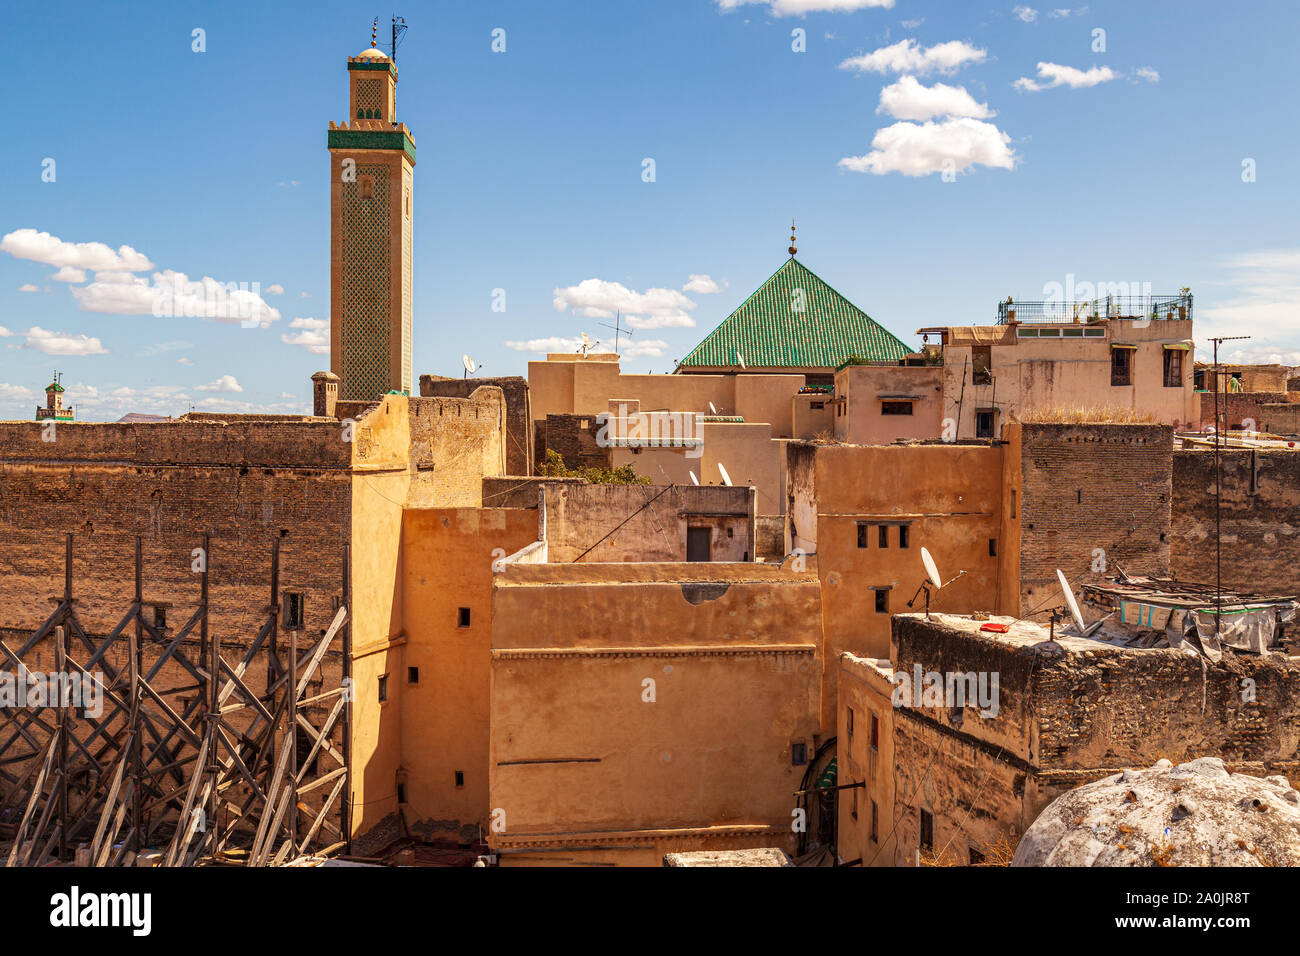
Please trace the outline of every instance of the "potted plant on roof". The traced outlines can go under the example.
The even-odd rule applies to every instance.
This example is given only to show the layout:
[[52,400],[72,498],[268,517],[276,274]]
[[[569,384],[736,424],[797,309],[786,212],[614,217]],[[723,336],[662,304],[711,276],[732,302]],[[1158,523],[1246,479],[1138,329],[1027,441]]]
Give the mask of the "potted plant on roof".
[[1016,309],[1015,309],[1013,297],[1009,296],[1008,297],[1005,302],[1005,308],[1008,324],[1014,324],[1016,321]]
[[1180,289],[1179,295],[1180,299],[1178,308],[1179,320],[1184,321],[1187,317],[1187,303],[1190,297],[1190,288],[1185,286]]

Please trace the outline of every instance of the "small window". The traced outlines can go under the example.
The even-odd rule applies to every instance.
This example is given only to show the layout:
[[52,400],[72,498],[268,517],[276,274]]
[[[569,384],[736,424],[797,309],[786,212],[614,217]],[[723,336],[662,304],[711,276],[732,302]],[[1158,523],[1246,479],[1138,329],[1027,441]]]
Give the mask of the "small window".
[[869,524],[859,522],[857,526],[857,547],[860,549],[866,549],[868,546],[868,532]]
[[408,667],[408,683],[413,684],[419,684],[419,667]]
[[994,438],[995,423],[995,412],[991,410],[977,411],[976,416],[976,438],[981,439],[990,439]]
[[397,785],[397,802],[404,805],[407,801],[406,796],[406,789],[404,783],[399,782]]
[[933,850],[934,841],[933,832],[933,817],[931,813],[921,808],[920,813],[920,847],[924,850]]
[[378,677],[378,698],[379,702],[386,702],[388,698],[388,675],[386,674]]
[[825,402],[810,402],[810,409],[815,410],[822,410],[825,406]]
[[470,627],[471,615],[470,608],[464,607],[460,607],[458,610],[458,627],[465,628]]
[[1132,359],[1133,349],[1113,347],[1111,351],[1111,386],[1130,386],[1132,374]]
[[1171,388],[1177,388],[1182,386],[1183,370],[1183,354],[1182,350],[1166,348],[1164,352],[1164,387]]
[[992,384],[991,359],[991,346],[973,346],[972,351],[972,365],[973,373],[972,379],[975,385],[988,385]]
[[878,830],[878,804],[872,799],[871,804],[870,837],[873,843],[879,843]]
[[1205,377],[1205,370],[1194,370],[1194,389],[1198,391],[1202,391],[1206,390]]
[[854,710],[850,707],[848,707],[846,717],[846,727],[847,737],[852,740],[854,733]]
[[879,746],[879,722],[876,714],[871,714],[870,719],[870,746],[872,750],[878,750]]
[[988,549],[990,557],[997,557],[997,538],[990,538],[988,541]]
[[851,790],[851,797],[850,814],[852,818],[856,820],[858,817],[858,792],[856,788]]
[[1011,489],[1010,494],[1010,516],[1013,520],[1017,518],[1017,501],[1018,495],[1016,489]]
[[455,787],[459,789],[464,787],[464,771],[457,770],[454,775],[455,783]]
[[805,742],[796,742],[791,745],[792,765],[797,766],[802,766],[808,764],[807,751],[807,746]]
[[875,611],[878,613],[888,613],[889,609],[889,600],[888,602],[889,589],[885,588],[880,588],[875,590]]
[[884,401],[882,404],[881,415],[900,415],[909,416],[913,415],[913,402],[909,401]]
[[907,525],[899,525],[899,545],[900,549],[906,549],[910,547],[910,527]]
[[154,606],[153,623],[155,630],[161,630],[165,629],[167,625],[166,608],[159,606]]
[[880,525],[878,528],[878,546],[883,549],[887,549],[889,547],[888,542],[888,525]]
[[291,629],[297,629],[304,627],[304,595],[300,592],[285,592],[284,611],[284,627]]

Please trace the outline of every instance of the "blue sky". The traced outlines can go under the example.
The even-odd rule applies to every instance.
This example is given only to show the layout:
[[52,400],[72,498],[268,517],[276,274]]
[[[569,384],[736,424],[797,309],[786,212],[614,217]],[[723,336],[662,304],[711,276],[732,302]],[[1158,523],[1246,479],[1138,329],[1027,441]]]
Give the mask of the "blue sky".
[[[1068,8],[945,0],[585,0],[426,4],[401,10],[411,27],[399,52],[398,115],[416,138],[414,373],[461,374],[460,354],[470,352],[488,375],[519,374],[548,347],[570,350],[580,333],[611,343],[600,313],[619,308],[637,324],[625,370],[665,372],[785,260],[790,217],[798,219],[799,259],[906,342],[924,325],[993,323],[999,299],[1041,299],[1048,283],[1129,283],[1167,294],[1189,285],[1196,296],[1197,334],[1252,334],[1239,357],[1300,364],[1300,182],[1294,46],[1300,11],[1295,3],[1093,2]],[[328,122],[347,119],[347,58],[369,45],[371,11],[340,3],[50,3],[10,5],[1,42],[8,121],[0,149],[0,416],[28,418],[57,367],[82,418],[112,421],[127,411],[307,411],[329,313]],[[276,318],[253,327],[197,316],[158,317],[140,307],[141,291],[172,275],[254,285]],[[194,29],[204,30],[205,52],[192,51]],[[504,30],[505,52],[492,51],[495,29]]]

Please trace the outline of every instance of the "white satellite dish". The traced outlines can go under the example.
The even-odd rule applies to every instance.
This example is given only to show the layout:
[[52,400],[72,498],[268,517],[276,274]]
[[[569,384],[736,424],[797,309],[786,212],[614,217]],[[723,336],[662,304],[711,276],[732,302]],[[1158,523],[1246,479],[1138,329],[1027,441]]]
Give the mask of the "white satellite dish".
[[732,486],[732,481],[727,471],[721,462],[717,462],[717,466],[718,470],[726,486]]
[[929,579],[936,589],[941,589],[943,585],[942,580],[936,565],[930,553],[927,548],[923,547],[920,549],[922,562]]
[[462,363],[467,374],[471,374],[476,372],[476,366],[471,357],[467,354],[462,354]]
[[694,471],[689,471],[690,477],[694,485],[698,486],[700,484],[699,480]]
[[1061,570],[1057,569],[1056,573],[1066,601],[1067,606],[1074,622],[1080,633],[1085,635],[1089,633],[1074,595],[1067,579]]
[[710,401],[708,404],[712,414],[717,416],[718,412],[714,404]]
[[742,370],[746,370],[747,368],[742,354],[737,350],[736,354],[737,362]]

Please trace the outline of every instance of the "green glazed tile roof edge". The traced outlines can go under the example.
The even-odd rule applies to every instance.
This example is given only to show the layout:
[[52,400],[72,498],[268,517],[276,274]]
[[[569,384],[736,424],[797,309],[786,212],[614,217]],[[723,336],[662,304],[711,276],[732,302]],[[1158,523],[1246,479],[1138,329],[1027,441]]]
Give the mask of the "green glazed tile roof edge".
[[737,352],[743,357],[747,368],[835,368],[853,356],[869,361],[894,362],[913,351],[792,256],[682,360],[678,369],[693,368],[739,367]]

